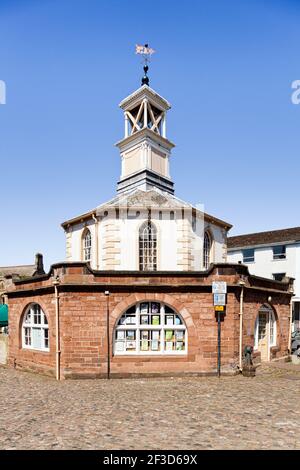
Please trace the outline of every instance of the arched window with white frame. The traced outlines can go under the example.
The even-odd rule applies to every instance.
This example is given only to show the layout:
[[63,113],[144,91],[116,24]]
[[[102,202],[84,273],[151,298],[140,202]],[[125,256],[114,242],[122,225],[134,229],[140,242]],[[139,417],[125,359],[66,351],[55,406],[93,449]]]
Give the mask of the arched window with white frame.
[[157,271],[157,230],[155,226],[151,221],[146,221],[148,222],[143,223],[139,230],[139,271]]
[[187,353],[187,348],[188,342],[186,326],[181,316],[170,307],[162,302],[141,302],[130,307],[119,319],[114,330],[114,355],[183,355]]
[[48,321],[46,316],[40,305],[36,303],[31,303],[27,308],[25,312],[23,317],[22,328],[22,347],[25,349],[30,349],[44,351],[49,351],[49,330]]
[[89,229],[85,229],[84,233],[83,231],[82,242],[82,257],[83,261],[91,261],[92,241],[91,233]]
[[204,234],[203,245],[203,268],[207,270],[210,264],[211,260],[211,247],[212,243],[211,242],[211,237],[210,235],[206,230]]

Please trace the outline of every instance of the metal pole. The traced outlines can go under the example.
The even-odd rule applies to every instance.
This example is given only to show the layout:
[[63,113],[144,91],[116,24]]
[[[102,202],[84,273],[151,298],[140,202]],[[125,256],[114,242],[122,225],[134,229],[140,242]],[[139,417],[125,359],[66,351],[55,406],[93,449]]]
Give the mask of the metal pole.
[[218,373],[218,377],[222,376],[221,375],[221,313],[222,312],[218,311],[218,367],[217,369]]
[[109,313],[109,291],[105,291],[105,293],[107,300],[107,317],[106,321],[107,325],[107,379],[110,379],[110,332]]

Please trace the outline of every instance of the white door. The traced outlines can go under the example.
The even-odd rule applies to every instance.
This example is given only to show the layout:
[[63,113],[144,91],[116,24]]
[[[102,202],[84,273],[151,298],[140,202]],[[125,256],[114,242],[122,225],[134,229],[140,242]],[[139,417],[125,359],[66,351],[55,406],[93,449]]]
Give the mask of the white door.
[[269,361],[269,313],[267,312],[259,312],[258,323],[258,350],[260,351],[261,355],[261,360],[262,362]]

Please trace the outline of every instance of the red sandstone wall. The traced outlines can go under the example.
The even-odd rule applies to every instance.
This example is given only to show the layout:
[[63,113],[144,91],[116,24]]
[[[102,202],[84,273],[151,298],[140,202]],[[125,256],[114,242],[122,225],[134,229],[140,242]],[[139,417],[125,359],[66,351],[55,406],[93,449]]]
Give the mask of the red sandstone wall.
[[[188,330],[188,356],[146,356],[122,356],[111,357],[111,376],[170,374],[193,374],[215,372],[217,365],[217,324],[213,307],[211,289],[204,292],[173,292],[172,287],[183,283],[194,285],[200,282],[195,276],[192,283],[190,278],[169,277],[168,282],[170,287],[167,293],[166,278],[150,279],[146,275],[140,283],[147,281],[150,288],[159,291],[163,283],[164,293],[134,293],[130,290],[123,292],[117,292],[117,286],[112,289],[109,299],[110,321],[110,340],[112,346],[113,328],[120,315],[131,305],[144,300],[165,302],[182,315]],[[61,353],[61,377],[106,377],[107,369],[107,352],[106,319],[107,306],[103,288],[100,292],[83,292],[79,285],[77,292],[60,292],[60,331]],[[55,303],[53,290],[36,296],[36,288],[52,286],[51,280],[44,280],[34,284],[18,285],[16,290],[27,289],[21,297],[9,298],[9,365],[55,375]],[[24,310],[30,302],[36,302],[40,304],[47,316],[49,325],[50,352],[41,352],[22,349],[20,327]],[[226,315],[222,324],[222,371],[234,371],[238,363],[239,339],[239,293],[228,293]],[[287,354],[289,323],[289,296],[284,293],[273,297],[273,303],[278,318],[277,339],[278,347],[272,351],[273,357],[281,357]],[[243,344],[253,344],[254,336],[254,323],[260,306],[267,301],[267,293],[263,291],[245,289]],[[93,284],[108,281],[108,277],[98,278],[82,274],[82,268],[61,277],[61,283],[69,281]],[[122,291],[126,285],[131,286],[135,280],[137,291],[140,290],[135,277],[109,279],[115,284],[122,281]],[[231,285],[237,281],[236,276],[221,276]],[[203,284],[211,284],[213,279],[210,275]]]

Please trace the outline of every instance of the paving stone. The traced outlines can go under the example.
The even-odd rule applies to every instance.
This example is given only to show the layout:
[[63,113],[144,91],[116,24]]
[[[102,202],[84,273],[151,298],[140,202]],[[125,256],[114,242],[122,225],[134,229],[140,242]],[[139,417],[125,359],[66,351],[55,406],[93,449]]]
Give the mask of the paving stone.
[[60,382],[38,375],[0,368],[0,394],[2,401],[0,416],[0,449],[179,449],[300,449],[300,410],[297,404],[300,388],[300,369],[264,366],[259,368],[257,376],[252,379],[240,376],[219,378],[213,377],[203,378],[128,379],[69,381]]

